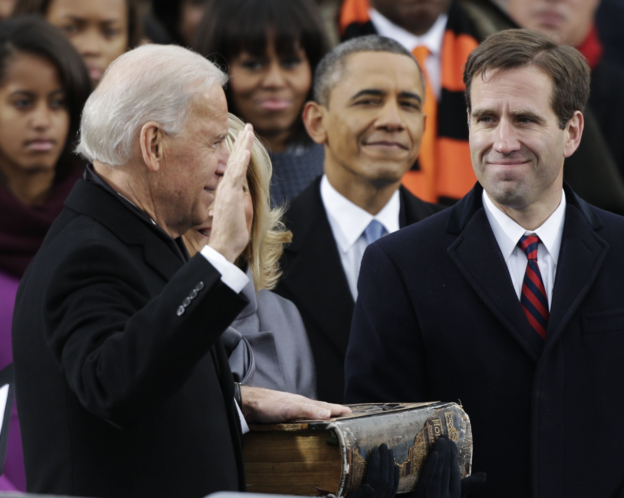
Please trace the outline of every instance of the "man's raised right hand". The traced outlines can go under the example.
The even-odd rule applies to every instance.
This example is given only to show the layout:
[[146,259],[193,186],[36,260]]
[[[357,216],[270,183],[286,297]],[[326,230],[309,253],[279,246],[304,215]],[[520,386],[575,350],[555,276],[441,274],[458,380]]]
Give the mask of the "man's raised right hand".
[[248,123],[243,130],[239,133],[229,158],[226,170],[218,185],[215,201],[211,235],[209,245],[223,255],[229,262],[234,263],[249,242],[250,235],[247,228],[244,206],[244,184],[249,163],[254,139],[253,127]]

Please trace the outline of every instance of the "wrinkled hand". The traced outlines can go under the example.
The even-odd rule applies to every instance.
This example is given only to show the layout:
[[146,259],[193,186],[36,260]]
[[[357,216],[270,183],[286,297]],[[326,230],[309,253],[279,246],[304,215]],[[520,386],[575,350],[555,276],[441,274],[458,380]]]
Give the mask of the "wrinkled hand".
[[367,469],[363,485],[358,489],[346,497],[348,498],[394,498],[397,492],[400,477],[399,472],[399,468],[395,463],[392,450],[390,450],[385,443],[372,451],[367,460]]
[[350,408],[340,405],[327,403],[310,399],[303,396],[261,388],[245,386],[241,386],[242,410],[247,423],[277,423],[297,419],[326,419],[351,413]]
[[214,206],[214,214],[209,245],[220,253],[229,261],[233,263],[242,252],[248,244],[250,235],[247,229],[246,219],[244,209],[244,183],[250,158],[250,153],[254,138],[252,125],[247,124],[243,130],[239,133],[229,158],[226,170],[218,185],[218,194],[215,199]]
[[459,468],[457,460],[457,448],[456,444],[445,436],[441,436],[434,445],[425,463],[415,491],[413,495],[414,498],[461,498],[461,481]]

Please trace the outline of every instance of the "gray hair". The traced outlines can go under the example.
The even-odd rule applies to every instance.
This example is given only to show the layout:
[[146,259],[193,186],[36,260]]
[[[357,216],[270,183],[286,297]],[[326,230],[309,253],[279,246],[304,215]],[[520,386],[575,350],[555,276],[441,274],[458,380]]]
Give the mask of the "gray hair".
[[344,75],[347,57],[353,54],[363,52],[387,52],[407,56],[414,60],[419,69],[420,76],[423,90],[425,89],[424,75],[417,61],[413,55],[399,43],[391,39],[377,35],[368,35],[349,40],[337,46],[328,53],[320,62],[315,72],[313,88],[313,98],[317,103],[327,106],[329,103],[330,94],[334,87]]
[[182,131],[190,115],[192,97],[201,89],[216,84],[223,86],[227,81],[227,75],[209,61],[200,55],[178,46],[145,45],[128,52],[116,59],[107,70],[100,84],[86,102],[81,119],[80,138],[76,151],[91,162],[96,160],[112,167],[127,163],[131,158],[133,141],[144,124],[150,121],[158,122],[167,134],[174,135]]

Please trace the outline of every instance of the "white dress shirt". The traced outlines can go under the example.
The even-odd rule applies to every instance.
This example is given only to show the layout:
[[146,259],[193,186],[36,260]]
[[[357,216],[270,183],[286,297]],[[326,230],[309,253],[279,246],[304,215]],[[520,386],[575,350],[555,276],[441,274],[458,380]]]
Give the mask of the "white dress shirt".
[[223,255],[211,247],[207,245],[201,250],[202,257],[203,255],[221,275],[222,282],[232,289],[235,293],[240,293],[250,280],[245,273],[234,264],[229,262]]
[[374,219],[380,222],[388,233],[396,232],[399,228],[400,200],[398,189],[378,214],[374,216],[359,207],[343,196],[334,189],[324,174],[321,183],[321,196],[338,250],[343,268],[354,300],[357,300],[357,282],[363,255],[368,245],[364,233],[370,222]]
[[428,32],[421,36],[417,36],[409,32],[403,28],[395,24],[373,8],[369,8],[369,16],[374,27],[378,34],[385,37],[393,39],[399,43],[411,53],[418,46],[424,45],[429,49],[430,54],[426,61],[425,68],[430,85],[437,99],[440,100],[441,86],[441,55],[443,39],[448,17],[446,14],[441,14]]
[[547,295],[549,310],[552,302],[552,294],[563,233],[566,203],[565,193],[562,189],[562,196],[560,204],[547,220],[536,230],[529,231],[524,229],[496,206],[484,190],[483,195],[483,204],[488,220],[506,263],[519,301],[521,296],[521,291],[528,260],[523,250],[517,245],[523,235],[534,234],[538,236],[541,242],[538,246],[537,261]]

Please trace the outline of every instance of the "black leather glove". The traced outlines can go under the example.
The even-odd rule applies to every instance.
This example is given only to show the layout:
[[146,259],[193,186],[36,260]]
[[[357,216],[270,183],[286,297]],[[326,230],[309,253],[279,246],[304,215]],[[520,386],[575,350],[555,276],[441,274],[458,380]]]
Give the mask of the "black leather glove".
[[364,483],[359,489],[348,495],[348,498],[394,498],[397,492],[399,481],[399,468],[395,463],[392,450],[388,448],[386,444],[383,444],[377,448],[373,449],[367,460],[367,470],[364,479]]
[[461,482],[461,498],[469,498],[470,494],[472,490],[482,485],[486,482],[486,472],[480,472],[464,478]]
[[482,472],[461,479],[459,467],[457,460],[457,445],[445,436],[441,436],[432,449],[423,468],[418,484],[414,492],[410,494],[412,498],[467,498],[473,489],[486,482],[486,474]]
[[457,448],[454,442],[449,440],[446,436],[440,436],[431,451],[422,470],[417,486],[413,494],[413,498],[461,498],[461,480],[459,468],[457,461]]

